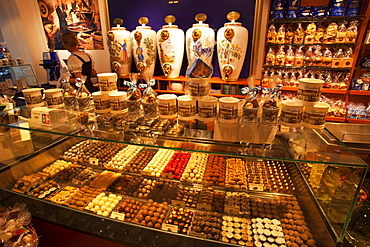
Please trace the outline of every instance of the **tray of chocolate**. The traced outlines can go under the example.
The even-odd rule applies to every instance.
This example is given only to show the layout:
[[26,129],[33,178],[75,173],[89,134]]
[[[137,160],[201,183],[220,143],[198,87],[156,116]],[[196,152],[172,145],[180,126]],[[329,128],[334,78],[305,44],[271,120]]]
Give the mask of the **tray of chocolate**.
[[129,175],[125,174],[127,175],[121,175],[108,189],[108,191],[112,191],[112,192],[121,194],[126,195],[132,195],[134,192],[138,187],[142,181],[143,179],[143,177],[139,176],[133,176]]
[[237,188],[246,189],[248,185],[247,180],[247,175],[245,163],[242,159],[238,158],[227,158],[226,161],[226,176],[225,181],[226,187],[239,189]]
[[80,189],[77,187],[68,185],[64,187],[59,191],[53,193],[48,197],[46,199],[52,202],[59,204],[64,204]]
[[278,210],[278,203],[275,198],[271,197],[266,198],[262,197],[256,197],[250,196],[249,199],[251,212],[251,216],[254,217],[264,218],[275,219],[280,219],[280,216]]
[[280,221],[276,219],[262,218],[253,218],[251,219],[252,225],[252,229],[254,242],[254,246],[260,247],[268,245],[270,246],[274,244],[277,246],[286,246],[286,244],[283,232]]
[[157,180],[153,179],[145,178],[142,177],[139,181],[138,186],[132,194],[128,194],[134,197],[143,198],[148,198],[152,191],[156,186],[157,184]]
[[86,167],[85,169],[78,174],[73,178],[72,177],[71,183],[77,185],[85,185],[87,184],[97,176],[100,172],[101,171],[95,171],[90,167]]
[[248,184],[248,188],[249,190],[258,191],[269,191],[269,184],[266,171],[264,162],[262,161],[246,161],[246,173]]
[[170,213],[165,222],[166,223],[162,225],[162,230],[170,231],[173,232],[177,233],[186,234],[188,235],[191,223],[194,213],[195,212],[187,208],[177,207],[173,207]]
[[294,197],[287,196],[285,197],[276,197],[277,204],[281,214],[281,218],[280,220],[287,246],[303,246],[305,245],[310,247],[312,246],[316,246],[316,242],[309,228],[302,211],[296,198]]
[[76,164],[72,164],[70,165],[54,175],[52,178],[54,180],[62,184],[66,184],[72,181],[72,179],[83,171],[86,167],[81,165]]
[[233,216],[225,215],[222,218],[221,237],[221,241],[228,243],[237,244],[244,246],[254,246],[253,243],[253,234],[252,230],[251,221],[250,219]]
[[173,199],[171,204],[174,206],[193,208],[195,209],[197,206],[198,201],[200,192],[202,190],[191,187],[189,187],[179,186],[177,193],[175,198]]
[[89,186],[94,188],[106,190],[111,184],[121,176],[121,173],[117,173],[110,171],[105,170],[95,177],[89,184]]
[[156,153],[157,151],[158,150],[150,149],[146,149],[142,150],[128,163],[124,169],[126,172],[133,173],[140,173],[152,159]]
[[104,166],[121,150],[126,147],[126,145],[118,143],[98,141],[99,140],[85,140],[73,146],[66,151],[63,155],[63,159],[70,161],[76,161],[80,162],[84,164],[89,164],[91,160],[97,161],[98,165]]
[[124,199],[112,213],[110,217],[114,219],[126,221],[124,222],[132,222],[135,218],[139,212],[141,208],[145,203],[145,201],[136,199],[137,198],[129,198],[129,197]]
[[61,185],[57,182],[53,180],[49,180],[41,184],[29,192],[28,195],[42,199],[47,197],[49,195],[61,188]]
[[209,239],[216,240],[220,240],[221,238],[222,224],[222,214],[216,212],[196,211],[194,215],[189,234],[193,236]]
[[207,185],[220,186],[225,186],[226,166],[226,158],[223,156],[211,154],[209,154],[205,172],[203,178],[203,183]]
[[151,193],[150,193],[148,198],[152,199],[157,202],[164,202],[171,203],[172,199],[176,198],[177,190],[178,190],[179,182],[167,179],[160,178]]
[[121,171],[125,170],[126,165],[144,148],[142,146],[130,145],[128,145],[123,149],[118,152],[104,167],[108,169],[112,169],[117,171]]
[[102,216],[109,216],[112,212],[117,206],[122,199],[122,196],[118,194],[101,192],[89,203],[88,204],[85,208],[87,210]]
[[269,160],[265,161],[265,169],[266,167],[268,181],[270,185],[270,191],[272,192],[281,193],[285,193],[289,194],[294,193],[295,189],[295,187],[287,168],[284,162],[282,161],[278,161]]
[[206,187],[208,188],[203,188],[198,202],[197,207],[198,210],[213,211],[217,212],[222,213],[224,212],[225,194],[225,192],[221,191],[215,191],[213,187]]
[[138,224],[149,227],[153,227],[157,229],[161,229],[166,217],[167,217],[171,209],[171,208],[167,202],[160,203],[156,202],[151,199],[150,199],[145,203],[147,204],[143,205],[133,221],[131,222]]
[[250,208],[249,197],[247,193],[243,192],[226,192],[225,204],[224,208],[224,212],[228,214],[234,215],[238,215],[242,216],[249,215],[251,212]]
[[88,186],[83,186],[67,200],[63,203],[65,205],[76,209],[83,210],[88,204],[92,202],[92,200],[96,198],[102,191],[103,190],[99,189],[92,188]]

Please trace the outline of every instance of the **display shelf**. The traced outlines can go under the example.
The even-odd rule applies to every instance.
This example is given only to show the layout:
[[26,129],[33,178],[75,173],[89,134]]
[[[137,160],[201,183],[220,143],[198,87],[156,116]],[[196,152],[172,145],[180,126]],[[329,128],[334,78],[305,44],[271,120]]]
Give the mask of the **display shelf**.
[[322,67],[304,66],[300,67],[288,66],[278,66],[264,65],[265,68],[272,68],[289,69],[301,69],[322,70],[340,71],[349,71],[352,69],[350,68],[338,68],[326,67]]
[[370,124],[370,120],[360,119],[347,118],[347,122],[352,123],[366,124]]
[[339,122],[343,123],[347,120],[346,119],[345,117],[337,117],[327,116],[326,119],[326,121],[337,122]]
[[[333,94],[346,94],[347,92],[346,90],[332,89],[323,88],[322,91],[322,93]],[[279,90],[284,91],[298,91],[298,87],[283,87]]]
[[370,71],[370,68],[367,68],[355,67],[355,70],[360,71]]
[[315,45],[330,46],[328,47],[333,46],[356,46],[359,44],[355,43],[340,43],[326,44],[322,43],[306,44],[292,44],[286,43],[282,44],[270,43],[266,43],[266,46],[279,46],[283,45],[290,46],[317,46]]
[[303,23],[320,22],[339,21],[361,20],[365,19],[365,16],[358,16],[354,17],[346,16],[339,16],[337,17],[306,17],[294,18],[290,18],[272,19],[274,18],[269,19],[269,23]]
[[370,96],[370,91],[354,90],[350,90],[349,93],[351,95],[357,95]]

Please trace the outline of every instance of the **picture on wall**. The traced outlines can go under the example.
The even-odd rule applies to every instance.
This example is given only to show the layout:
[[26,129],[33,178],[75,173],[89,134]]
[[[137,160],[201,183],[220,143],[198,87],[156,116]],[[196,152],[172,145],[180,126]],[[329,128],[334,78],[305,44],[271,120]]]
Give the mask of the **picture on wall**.
[[38,0],[38,4],[41,18],[47,40],[48,48],[52,51],[65,49],[61,39],[62,34],[66,32],[71,32],[75,34],[80,42],[81,48],[88,50],[104,49],[100,17],[98,4],[98,0]]

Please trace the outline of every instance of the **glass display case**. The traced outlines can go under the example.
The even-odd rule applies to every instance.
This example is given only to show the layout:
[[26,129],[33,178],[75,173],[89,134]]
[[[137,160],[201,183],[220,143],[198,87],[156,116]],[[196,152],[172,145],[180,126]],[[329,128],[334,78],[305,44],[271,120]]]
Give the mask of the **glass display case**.
[[[120,131],[79,128],[74,118],[67,118],[69,128],[29,128],[28,119],[20,116],[13,121],[1,125],[2,133],[0,137],[4,150],[13,154],[13,160],[0,166],[0,203],[9,207],[16,202],[24,202],[33,215],[44,220],[130,246],[236,246],[261,246],[265,243],[278,246],[332,246],[341,244],[363,180],[369,167],[326,129],[321,130],[276,128],[271,126],[216,123],[212,131],[183,128],[175,135],[170,131],[165,134],[149,132],[145,129],[130,128]],[[8,143],[16,138],[18,142]]]

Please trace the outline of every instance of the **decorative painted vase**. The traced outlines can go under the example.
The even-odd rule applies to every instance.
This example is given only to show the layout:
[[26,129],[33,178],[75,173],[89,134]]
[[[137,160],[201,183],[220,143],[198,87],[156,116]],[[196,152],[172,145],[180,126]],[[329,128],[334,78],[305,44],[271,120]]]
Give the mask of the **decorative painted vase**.
[[233,11],[227,14],[227,19],[231,21],[224,24],[224,27],[220,28],[217,33],[217,51],[220,71],[223,80],[232,81],[238,80],[240,73],[242,69],[247,49],[248,39],[248,30],[239,22],[235,22],[241,15],[237,12]]
[[205,63],[209,66],[211,66],[214,48],[215,40],[215,34],[214,29],[210,28],[208,24],[203,23],[207,18],[206,14],[201,13],[196,15],[195,19],[198,23],[191,25],[193,26],[186,31],[186,50],[189,68],[193,66],[200,60]]
[[177,25],[171,25],[177,19],[173,16],[169,15],[165,17],[165,21],[169,25],[164,25],[157,33],[157,46],[159,58],[164,75],[168,78],[175,78],[179,77],[181,67],[183,59],[184,51],[185,36],[183,30],[179,29]]
[[124,27],[119,26],[123,23],[123,20],[119,18],[116,18],[113,23],[117,25],[116,27],[112,27],[110,31],[108,31],[108,44],[110,53],[110,57],[111,67],[112,71],[117,73],[120,76],[127,76],[130,72],[132,61],[132,42],[131,33]]
[[141,75],[146,74],[151,78],[153,77],[155,65],[156,55],[156,31],[152,30],[150,26],[145,26],[150,20],[146,17],[142,17],[137,21],[143,26],[137,26],[136,29],[131,32],[132,39],[133,45],[132,50],[133,48],[133,54],[135,63],[138,70]]

